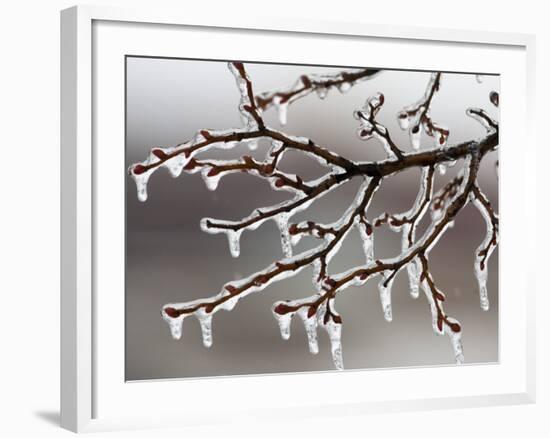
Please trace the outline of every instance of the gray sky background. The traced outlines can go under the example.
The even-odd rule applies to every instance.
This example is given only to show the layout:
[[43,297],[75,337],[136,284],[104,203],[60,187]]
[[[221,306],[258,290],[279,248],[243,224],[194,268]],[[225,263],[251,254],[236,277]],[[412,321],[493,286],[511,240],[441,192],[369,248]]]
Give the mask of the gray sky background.
[[[213,323],[214,344],[209,350],[202,346],[199,324],[194,317],[185,320],[183,340],[172,340],[167,326],[159,314],[164,303],[204,298],[217,293],[225,282],[246,276],[282,257],[277,227],[271,220],[255,231],[242,234],[240,258],[231,258],[225,235],[210,235],[200,231],[199,222],[203,216],[236,220],[248,215],[253,209],[286,200],[288,194],[272,191],[265,182],[245,174],[226,175],[215,192],[208,191],[199,174],[171,178],[162,168],[150,178],[147,203],[138,202],[134,182],[127,180],[126,380],[333,370],[326,332],[319,330],[320,354],[310,355],[304,330],[298,318],[293,322],[291,340],[283,341],[270,310],[274,301],[305,297],[312,294],[311,269],[240,301],[233,311],[216,313]],[[225,62],[140,58],[127,58],[127,165],[144,160],[152,146],[172,146],[191,138],[199,128],[223,129],[241,126],[238,111],[239,94]],[[346,369],[452,364],[454,360],[449,338],[433,334],[429,306],[422,294],[416,301],[410,298],[404,271],[397,276],[392,292],[393,322],[384,321],[375,279],[362,288],[350,288],[338,296],[335,304],[343,319],[343,350]],[[387,99],[377,119],[389,129],[396,143],[410,149],[407,133],[399,129],[395,115],[404,106],[415,102],[422,96],[429,78],[428,72],[385,71],[373,79],[356,85],[345,95],[333,89],[324,101],[312,94],[290,106],[285,133],[305,136],[353,160],[375,160],[384,158],[383,150],[376,140],[364,142],[356,137],[358,123],[351,114],[361,107],[367,97],[381,90]],[[473,254],[485,234],[485,224],[471,204],[460,213],[454,227],[446,233],[431,254],[432,274],[447,297],[445,310],[462,323],[466,363],[497,362],[498,358],[498,253],[493,254],[489,267],[490,312],[481,311],[473,269]],[[468,107],[482,107],[498,120],[498,111],[487,101],[490,90],[499,91],[499,78],[485,76],[480,84],[472,74],[445,74],[431,109],[432,118],[451,129],[450,144],[484,135],[482,127],[464,114]],[[384,181],[368,213],[370,219],[385,211],[399,213],[410,208],[418,190],[419,169],[413,169]],[[303,73],[336,72],[341,68],[256,64],[246,64],[256,92],[289,86]],[[359,183],[354,180],[295,217],[293,221],[308,219],[327,222],[337,219],[353,199]],[[335,273],[360,264],[364,257],[358,235],[351,233],[328,270]],[[323,167],[297,153],[286,153],[281,169],[310,179],[322,175]],[[494,167],[496,152],[485,157],[478,181],[498,209],[498,188]],[[375,232],[376,258],[398,254],[400,236],[382,228]],[[262,160],[266,146],[261,144],[255,153],[242,146],[232,151],[212,151],[203,156],[234,158],[246,153]],[[436,176],[436,190],[458,172],[460,163],[444,176]],[[266,123],[281,130],[274,109],[265,112]],[[311,238],[297,246],[295,253],[316,243]],[[423,136],[423,147],[432,146],[433,139]]]

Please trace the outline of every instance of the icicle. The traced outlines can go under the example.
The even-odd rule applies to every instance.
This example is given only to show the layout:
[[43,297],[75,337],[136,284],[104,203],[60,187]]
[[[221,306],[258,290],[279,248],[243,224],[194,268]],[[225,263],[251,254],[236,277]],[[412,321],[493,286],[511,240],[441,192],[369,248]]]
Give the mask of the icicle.
[[374,257],[373,230],[372,225],[358,221],[356,226],[359,232],[362,242],[363,250],[365,255],[366,263],[368,264],[372,262]]
[[146,201],[148,196],[147,191],[147,186],[149,178],[153,171],[149,170],[145,172],[140,174],[135,174],[134,171],[131,171],[131,174],[136,184],[137,194],[138,200],[142,202]]
[[[163,310],[162,315],[164,320],[169,326],[171,335],[173,339],[177,340],[181,339],[182,335],[182,331],[183,321],[186,315],[182,314],[175,318],[171,317]],[[171,305],[167,305],[165,308],[169,307]]]
[[288,101],[281,103],[281,97],[276,95],[273,99],[273,103],[275,106],[277,110],[278,115],[279,123],[283,126],[287,124],[288,102]]
[[310,316],[308,314],[311,308],[309,307],[303,307],[299,309],[298,314],[301,318],[304,324],[308,340],[308,347],[311,354],[318,354],[319,348],[318,349],[317,332],[317,317],[316,313]]
[[291,240],[288,228],[289,217],[288,213],[282,213],[275,216],[274,219],[276,222],[280,231],[281,241],[281,245],[283,253],[286,258],[292,257],[292,247]]
[[208,348],[212,345],[212,313],[206,313],[202,308],[194,313],[199,321],[202,335],[203,345]]
[[336,323],[330,320],[323,326],[328,333],[331,345],[331,351],[333,362],[337,370],[344,370],[341,339],[341,334],[342,324]]
[[439,163],[438,168],[440,175],[445,175],[446,173],[446,165],[444,164],[440,164]]
[[476,74],[475,76],[477,83],[481,84],[482,82],[483,84],[483,75],[479,74]]
[[227,233],[228,240],[230,252],[232,256],[232,257],[236,258],[239,257],[240,251],[240,238],[242,231],[242,230],[235,231],[233,230],[228,230]]
[[290,330],[293,313],[289,313],[282,315],[273,312],[274,315],[277,320],[279,326],[282,339],[287,340],[290,338]]
[[[464,363],[464,358],[462,342],[462,335],[461,331],[455,332],[445,324],[445,333],[449,336],[453,350],[454,355],[456,364],[460,365]],[[459,323],[452,318],[448,318],[449,323]]]
[[395,276],[388,280],[386,279],[390,274],[385,271],[378,285],[380,299],[384,313],[384,317],[388,322],[392,321],[391,293],[392,284]]

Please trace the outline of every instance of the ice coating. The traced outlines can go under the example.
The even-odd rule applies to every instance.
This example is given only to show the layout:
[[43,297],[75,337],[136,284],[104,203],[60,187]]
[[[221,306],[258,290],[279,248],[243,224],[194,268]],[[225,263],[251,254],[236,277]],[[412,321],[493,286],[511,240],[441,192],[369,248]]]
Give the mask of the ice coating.
[[422,130],[429,136],[433,137],[436,147],[441,147],[445,145],[449,133],[447,129],[439,125],[433,121],[430,115],[430,107],[432,98],[439,89],[441,84],[441,73],[434,72],[430,76],[424,95],[417,102],[402,109],[397,115],[398,124],[402,130],[409,130],[409,136],[412,148],[417,151],[421,145]]
[[[391,284],[399,269],[406,267],[412,297],[418,296],[423,271],[422,262],[453,221],[439,226],[446,210],[456,196],[449,196],[439,216],[435,216],[422,238],[416,243],[415,228],[427,209],[431,197],[421,197],[428,167],[423,167],[422,187],[412,209],[402,215],[394,215],[395,223],[387,222],[391,230],[402,233],[402,254],[391,259],[374,261],[372,232],[369,228],[362,196],[368,187],[368,180],[363,184],[353,203],[339,220],[329,225],[317,224],[308,231],[290,235],[288,225],[290,218],[296,213],[305,209],[326,193],[308,198],[307,193],[316,188],[314,182],[303,183],[297,176],[281,173],[275,165],[282,155],[281,148],[303,149],[288,142],[288,138],[307,147],[302,152],[328,168],[328,176],[339,182],[341,176],[356,170],[351,162],[317,145],[311,140],[280,133],[286,142],[273,141],[264,163],[245,155],[242,161],[198,161],[193,158],[195,154],[213,148],[226,149],[242,143],[255,150],[259,138],[267,139],[277,132],[267,128],[269,135],[264,136],[261,109],[266,109],[253,95],[249,79],[240,63],[230,63],[229,67],[234,75],[241,94],[239,109],[245,125],[243,129],[230,131],[229,137],[240,141],[217,141],[215,136],[222,131],[200,131],[191,142],[173,148],[157,149],[147,162],[159,164],[149,168],[141,162],[141,168],[135,165],[129,169],[138,187],[138,195],[145,200],[147,196],[147,180],[156,168],[166,167],[172,176],[177,176],[184,170],[189,173],[200,172],[208,188],[215,191],[222,175],[233,172],[231,164],[239,164],[234,168],[264,178],[277,190],[286,190],[294,194],[294,198],[277,206],[261,207],[240,222],[220,221],[206,218],[201,221],[201,228],[208,233],[226,233],[232,257],[237,257],[240,251],[239,246],[241,231],[255,229],[268,220],[274,220],[279,228],[284,258],[243,279],[226,284],[220,293],[209,298],[187,303],[173,304],[169,312],[163,311],[163,317],[168,323],[173,337],[181,338],[183,318],[193,313],[200,322],[204,346],[209,347],[212,343],[212,315],[219,310],[231,310],[245,296],[263,290],[271,284],[293,276],[306,267],[313,266],[314,282],[318,292],[316,299],[287,313],[275,312],[283,339],[289,339],[292,316],[297,312],[305,326],[310,351],[314,354],[318,353],[317,328],[320,323],[329,335],[333,360],[338,369],[343,369],[341,338],[341,320],[330,308],[336,295],[351,285],[363,285],[372,274],[383,276],[379,284],[380,297],[385,317],[389,322],[392,318],[391,299]],[[402,129],[416,129],[410,143],[416,148],[420,147],[422,130],[434,139],[436,149],[446,146],[448,133],[429,119],[430,101],[417,107],[416,114],[399,115],[398,120]],[[339,249],[346,235],[355,228],[360,232],[366,263],[338,275],[328,274],[328,264]],[[361,118],[364,138],[375,137],[383,144],[388,154],[389,167],[383,161],[372,163],[385,171],[395,166],[400,171],[398,161],[412,154],[403,153],[391,142],[387,129],[373,120]],[[463,362],[460,330],[456,330],[450,318],[444,318],[445,324],[441,329],[450,337],[457,362]],[[307,233],[323,240],[316,248],[293,256],[291,246]],[[369,99],[363,110],[369,117],[375,117],[385,98],[379,93]],[[271,103],[278,109],[280,124],[286,123],[286,113],[292,98],[283,100],[280,96]],[[435,324],[441,326],[440,296],[432,284],[432,316],[440,312]],[[344,94],[354,83],[341,83],[315,89],[323,99],[333,86]],[[486,113],[473,111],[471,115],[480,119],[488,131],[495,128]],[[440,85],[434,86],[438,74],[434,73],[424,97],[430,98]],[[446,171],[446,166],[437,158],[430,170]],[[476,257],[477,269],[481,266],[480,252],[484,249],[479,246]],[[403,261],[395,270],[387,265]],[[323,153],[311,153],[307,151],[318,147]],[[483,291],[480,283],[480,299],[483,308]],[[329,188],[328,192],[347,180],[343,180]],[[387,176],[383,172],[376,184]],[[252,167],[243,169],[243,161]],[[307,85],[302,76],[300,86]],[[425,243],[430,245],[416,253]],[[282,177],[278,180],[272,168]],[[354,271],[361,273],[347,278]],[[465,178],[458,193],[464,188]],[[297,269],[287,267],[295,264]],[[360,204],[363,212],[357,210]],[[437,233],[431,236],[437,226]]]
[[477,108],[468,108],[466,111],[466,115],[472,118],[482,125],[488,132],[495,132],[498,125],[495,120],[493,120],[485,110]]
[[[229,62],[228,67],[231,72],[234,76],[236,81],[237,86],[240,92],[241,98],[238,108],[241,115],[243,121],[247,130],[253,130],[258,126],[256,121],[250,112],[246,110],[246,107],[252,107],[256,104],[249,98],[247,83],[249,79],[247,74],[243,77],[237,66],[235,62]],[[259,108],[257,111],[259,112]]]
[[391,323],[392,319],[391,292],[393,281],[395,277],[391,277],[391,272],[387,271],[382,274],[381,279],[378,284],[379,294],[385,320]]

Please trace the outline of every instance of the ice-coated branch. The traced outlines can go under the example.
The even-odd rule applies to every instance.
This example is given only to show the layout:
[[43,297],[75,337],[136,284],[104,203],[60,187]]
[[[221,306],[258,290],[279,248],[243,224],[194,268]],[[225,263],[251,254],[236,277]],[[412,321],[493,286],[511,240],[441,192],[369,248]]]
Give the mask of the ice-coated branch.
[[[463,361],[460,323],[446,315],[442,306],[445,296],[437,286],[429,266],[429,254],[466,204],[471,201],[479,210],[487,223],[487,235],[475,253],[475,274],[478,281],[482,309],[488,309],[486,281],[488,260],[498,242],[498,216],[477,183],[479,165],[484,156],[498,147],[498,124],[482,109],[468,109],[466,113],[486,127],[486,136],[453,145],[447,145],[448,130],[434,122],[428,114],[432,100],[441,85],[441,73],[433,73],[422,99],[398,115],[402,127],[410,123],[413,152],[407,152],[393,141],[386,127],[377,122],[376,116],[385,101],[382,93],[373,94],[355,115],[360,124],[358,134],[363,139],[374,137],[381,142],[388,156],[384,161],[355,162],[339,155],[307,138],[291,136],[265,125],[261,112],[272,106],[285,107],[297,99],[315,91],[322,94],[332,87],[346,88],[379,72],[369,69],[329,76],[302,76],[296,85],[288,90],[254,95],[253,84],[242,62],[230,62],[229,68],[235,78],[240,94],[239,110],[244,125],[238,128],[218,131],[203,129],[191,140],[171,148],[153,148],[147,160],[130,166],[129,172],[136,182],[139,200],[146,201],[147,183],[151,174],[159,168],[166,167],[172,175],[200,172],[208,188],[215,191],[222,176],[242,172],[267,181],[273,190],[285,190],[293,196],[282,203],[258,208],[239,221],[202,218],[201,229],[210,234],[223,233],[227,234],[231,256],[238,257],[240,252],[239,240],[242,232],[255,230],[268,220],[273,220],[279,228],[283,257],[268,266],[239,280],[228,282],[212,296],[187,302],[164,304],[161,313],[175,339],[182,337],[183,320],[193,314],[199,321],[205,347],[212,345],[212,317],[219,310],[232,310],[239,301],[250,294],[263,291],[271,284],[294,276],[306,268],[312,268],[312,290],[306,298],[275,302],[272,309],[284,340],[289,338],[292,318],[297,315],[305,326],[310,353],[318,354],[318,327],[324,328],[330,338],[332,358],[337,369],[343,369],[342,343],[342,318],[335,309],[336,296],[352,285],[363,286],[372,278],[377,278],[379,295],[385,320],[392,321],[391,293],[396,274],[406,269],[411,296],[418,297],[420,288],[424,291],[431,309],[434,332],[450,336],[457,364]],[[420,169],[419,189],[413,205],[404,213],[387,213],[370,220],[368,208],[380,186],[393,175],[413,168]],[[356,178],[363,180],[354,200],[336,222],[326,224],[311,220],[292,223],[293,217],[330,192]],[[322,164],[327,172],[316,180],[306,181],[300,176],[284,172],[278,166],[287,150],[298,151]],[[357,232],[362,242],[365,258],[356,266],[342,273],[329,273],[331,260],[337,255],[345,238],[352,232]],[[198,155],[213,148],[229,149],[243,142],[254,148],[259,139],[268,140],[271,145],[262,161],[246,155],[230,160],[202,159]],[[377,228],[384,225],[401,234],[400,254],[386,259],[376,258],[374,240]],[[434,195],[435,169],[461,162],[461,171]],[[433,147],[417,151],[415,126],[436,139]],[[294,254],[293,249],[304,235],[319,239],[314,248]],[[428,211],[432,212],[426,230],[418,238],[417,227]],[[498,94],[491,92],[490,101],[498,106]]]
[[384,103],[384,96],[382,93],[378,93],[368,98],[362,110],[358,110],[354,112],[354,117],[360,121],[361,125],[357,132],[359,137],[363,140],[367,140],[373,137],[377,138],[380,141],[389,157],[392,158],[403,159],[403,153],[396,144],[392,140],[388,131],[384,126],[376,122],[375,117],[380,110]]
[[499,236],[499,219],[497,214],[494,210],[489,200],[476,184],[472,191],[472,202],[480,212],[485,221],[487,228],[486,236],[476,251],[474,268],[479,287],[480,305],[483,310],[487,311],[489,308],[489,303],[487,289],[487,263],[492,253],[498,244]]
[[376,75],[381,70],[373,69],[362,69],[360,70],[343,71],[335,75],[317,75],[313,74],[300,76],[296,82],[290,87],[286,89],[266,92],[256,95],[256,100],[258,107],[264,111],[272,107],[277,107],[280,125],[285,125],[287,121],[288,108],[290,104],[314,92],[318,94],[319,98],[324,99],[330,89],[336,88],[342,93],[349,91],[352,87],[358,83],[369,79]]
[[435,94],[440,90],[442,73],[432,73],[424,95],[421,99],[414,104],[406,107],[397,115],[399,124],[402,129],[408,129],[412,147],[417,150],[420,146],[421,140],[421,127],[427,135],[434,138],[436,147],[441,147],[446,144],[449,133],[448,129],[433,121],[430,115],[430,107]]

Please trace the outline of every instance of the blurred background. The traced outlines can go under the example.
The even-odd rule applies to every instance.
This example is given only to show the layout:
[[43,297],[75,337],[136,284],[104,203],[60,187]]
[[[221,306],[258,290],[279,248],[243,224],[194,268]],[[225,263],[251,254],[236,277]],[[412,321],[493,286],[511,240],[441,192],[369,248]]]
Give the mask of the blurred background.
[[[298,318],[293,322],[291,339],[283,342],[270,309],[275,301],[312,295],[311,268],[240,301],[233,311],[216,313],[213,322],[214,345],[209,349],[203,348],[199,325],[195,318],[185,319],[182,340],[174,341],[159,313],[163,304],[207,297],[219,292],[224,283],[247,276],[282,257],[278,228],[271,220],[253,232],[244,232],[241,238],[241,256],[235,260],[230,256],[226,236],[202,233],[198,223],[203,216],[237,221],[256,209],[289,199],[289,193],[274,192],[264,180],[240,173],[223,177],[215,193],[208,190],[199,174],[182,174],[176,181],[162,168],[150,178],[147,203],[138,202],[134,182],[127,178],[126,221],[126,380],[134,380],[333,370],[327,333],[319,329],[319,355],[309,354],[305,332]],[[127,165],[144,160],[151,148],[172,146],[192,138],[199,128],[223,129],[241,126],[238,110],[239,94],[226,62],[128,57],[127,62],[126,154]],[[429,305],[422,294],[416,301],[410,297],[405,271],[398,273],[392,292],[393,322],[384,321],[375,278],[362,287],[346,289],[335,302],[344,322],[342,339],[345,369],[446,365],[455,363],[449,338],[433,334]],[[315,93],[290,105],[287,126],[280,127],[274,108],[263,114],[267,124],[290,134],[308,137],[348,159],[365,161],[382,159],[386,156],[377,140],[361,141],[356,134],[358,123],[352,115],[372,93],[383,92],[386,98],[377,120],[388,128],[394,141],[406,150],[410,150],[408,134],[397,126],[396,113],[404,106],[414,103],[424,94],[430,72],[384,70],[374,78],[358,84],[345,94],[332,89],[323,101]],[[431,270],[440,289],[446,293],[445,312],[462,323],[465,363],[498,362],[498,250],[494,253],[489,264],[489,312],[481,311],[473,269],[474,251],[485,236],[485,223],[474,206],[468,205],[431,253]],[[482,107],[498,120],[498,111],[488,101],[490,91],[500,91],[497,76],[483,76],[480,83],[473,74],[446,73],[431,106],[433,120],[450,128],[449,144],[483,136],[484,128],[464,114],[468,107]],[[418,193],[420,170],[412,169],[383,181],[368,213],[370,219],[386,211],[398,214],[409,209]],[[303,73],[338,73],[342,68],[245,63],[256,93],[288,87]],[[360,181],[354,180],[321,199],[292,220],[335,221],[354,198]],[[331,274],[362,264],[364,257],[358,234],[352,232],[328,268]],[[299,153],[286,152],[280,169],[301,175],[305,180],[321,176],[327,169]],[[484,158],[479,177],[480,185],[498,210],[498,187],[495,165],[498,156],[495,151]],[[399,253],[400,236],[382,227],[375,230],[375,258],[391,257]],[[263,160],[268,143],[261,143],[255,152],[242,145],[230,151],[213,151],[200,156],[235,159],[245,153]],[[443,176],[436,174],[436,191],[457,173],[463,163],[459,162]],[[318,241],[309,237],[295,247],[295,253],[313,247]],[[433,138],[422,136],[422,148],[433,147]],[[427,227],[427,217],[418,229],[419,235]]]

